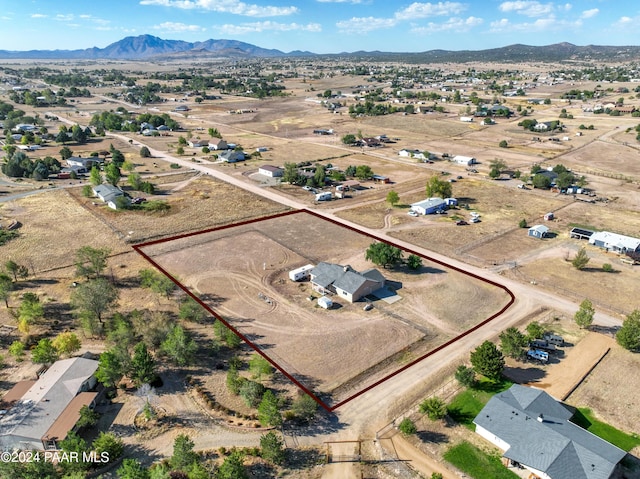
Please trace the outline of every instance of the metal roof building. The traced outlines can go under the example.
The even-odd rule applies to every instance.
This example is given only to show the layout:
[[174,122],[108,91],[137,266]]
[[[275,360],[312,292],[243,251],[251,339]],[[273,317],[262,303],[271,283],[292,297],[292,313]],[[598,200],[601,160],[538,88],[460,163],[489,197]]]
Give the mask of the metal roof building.
[[600,231],[592,234],[589,238],[589,243],[606,249],[621,253],[632,252],[636,252],[640,251],[640,239],[609,232],[605,231]]
[[559,479],[608,479],[614,472],[618,464],[627,453],[569,421],[574,414],[569,408],[557,401],[544,391],[515,384],[511,388],[492,397],[474,420],[477,433],[504,451],[503,457],[528,469],[540,478]]

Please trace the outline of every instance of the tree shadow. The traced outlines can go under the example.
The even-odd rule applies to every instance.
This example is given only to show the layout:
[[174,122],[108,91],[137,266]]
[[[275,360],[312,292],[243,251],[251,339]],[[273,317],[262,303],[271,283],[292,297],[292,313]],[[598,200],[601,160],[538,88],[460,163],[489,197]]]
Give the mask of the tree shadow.
[[426,442],[438,444],[445,444],[449,442],[449,436],[446,434],[434,431],[418,431],[417,436],[422,442]]
[[461,424],[471,424],[474,418],[475,418],[475,414],[469,411],[464,411],[459,407],[448,407],[447,412],[448,416],[455,422]]
[[277,469],[272,465],[262,461],[258,462],[253,462],[249,465],[245,467],[250,477],[255,477],[268,479],[273,478],[279,477]]
[[505,367],[503,372],[504,376],[516,383],[521,384],[533,382],[538,382],[546,376],[546,372],[540,368],[534,367]]

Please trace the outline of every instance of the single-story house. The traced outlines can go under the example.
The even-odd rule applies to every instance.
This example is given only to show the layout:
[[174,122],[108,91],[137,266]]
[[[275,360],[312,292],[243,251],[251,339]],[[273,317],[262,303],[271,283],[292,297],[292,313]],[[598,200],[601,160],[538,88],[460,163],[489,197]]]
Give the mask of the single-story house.
[[403,157],[409,157],[414,158],[420,160],[425,160],[430,159],[425,156],[424,152],[418,149],[401,149],[398,154]]
[[375,173],[372,177],[372,180],[377,183],[387,184],[391,182],[390,178],[385,176],[379,175],[375,175]]
[[511,388],[492,397],[474,420],[477,434],[504,451],[503,457],[509,465],[524,467],[532,473],[531,477],[546,479],[606,479],[612,477],[619,468],[618,464],[626,456],[626,452],[585,430],[571,421],[574,411],[541,390],[515,384]]
[[218,159],[225,162],[232,163],[241,161],[245,161],[245,156],[244,152],[240,151],[231,150],[227,150],[218,154]]
[[102,202],[108,203],[115,200],[117,197],[124,196],[124,192],[119,188],[115,186],[108,184],[102,184],[93,187],[92,190],[94,195],[98,197]]
[[282,177],[283,175],[284,170],[281,168],[276,166],[268,165],[264,165],[260,167],[259,166],[258,173],[260,174],[269,177],[273,178],[276,177]]
[[377,269],[371,269],[361,272],[356,271],[348,265],[344,266],[343,265],[321,262],[310,271],[310,279],[314,290],[322,294],[332,293],[352,303],[357,301],[363,297],[385,286],[385,278]]
[[549,228],[543,225],[534,225],[528,229],[528,236],[537,238],[542,239],[548,234],[549,230]]
[[589,243],[604,249],[620,253],[635,252],[640,252],[640,239],[605,231],[601,231],[595,232],[589,237]]
[[533,127],[535,131],[547,131],[551,129],[552,123],[548,121],[549,122],[540,122],[536,123]]
[[94,166],[99,167],[104,163],[104,159],[97,157],[76,157],[72,156],[66,160],[67,165],[70,167],[76,166],[84,168],[87,171],[91,170]]
[[477,164],[477,160],[473,157],[469,157],[460,155],[457,155],[452,158],[453,163],[461,164],[466,166],[470,166],[474,164]]
[[228,149],[228,145],[226,141],[222,139],[219,139],[215,138],[210,140],[209,139],[208,146],[211,150],[224,150]]
[[425,215],[429,214],[433,214],[446,209],[446,203],[444,199],[440,198],[429,198],[419,202],[411,204],[411,209],[419,214]]
[[208,140],[200,139],[193,139],[188,141],[188,146],[194,148],[199,148],[208,147],[209,143],[209,141]]
[[184,105],[179,105],[181,106],[177,106],[174,110],[176,112],[183,112],[190,111],[190,109],[188,106]]
[[78,357],[57,361],[35,381],[20,381],[2,398],[2,408],[7,411],[0,419],[0,449],[5,451],[14,449],[29,450],[59,450],[59,444],[75,426],[80,416],[79,410],[85,405],[93,407],[98,393],[92,391],[96,385],[94,374],[98,367],[98,361]]

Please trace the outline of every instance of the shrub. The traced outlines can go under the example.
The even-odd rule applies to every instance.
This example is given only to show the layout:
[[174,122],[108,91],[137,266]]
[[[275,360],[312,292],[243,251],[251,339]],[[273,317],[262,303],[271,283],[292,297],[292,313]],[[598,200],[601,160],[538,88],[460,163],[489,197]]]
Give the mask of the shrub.
[[417,432],[417,428],[415,424],[409,417],[403,419],[399,425],[399,430],[405,435],[412,435],[416,433]]
[[606,272],[612,272],[614,271],[612,265],[608,263],[604,263],[602,266],[603,271]]
[[526,228],[528,227],[527,220],[523,218],[523,219],[520,220],[519,225],[520,228]]

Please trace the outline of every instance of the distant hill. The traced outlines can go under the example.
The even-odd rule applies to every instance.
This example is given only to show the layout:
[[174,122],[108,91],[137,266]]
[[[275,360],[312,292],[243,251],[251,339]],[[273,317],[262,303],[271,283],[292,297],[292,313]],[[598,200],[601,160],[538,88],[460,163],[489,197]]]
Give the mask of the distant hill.
[[178,40],[166,40],[150,35],[142,35],[133,37],[127,37],[104,48],[92,48],[77,50],[46,50],[14,51],[0,50],[0,59],[91,59],[134,60],[202,58],[242,58],[305,57],[318,56],[332,58],[341,57],[367,59],[373,61],[401,61],[414,63],[437,62],[453,62],[457,63],[474,61],[497,62],[522,62],[602,61],[625,61],[640,60],[640,46],[577,46],[570,43],[562,43],[544,46],[533,46],[518,44],[493,49],[452,51],[446,50],[433,50],[415,53],[367,51],[349,52],[327,55],[318,55],[305,51],[294,51],[287,53],[274,49],[267,49],[235,40],[213,39],[196,42],[189,42]]

